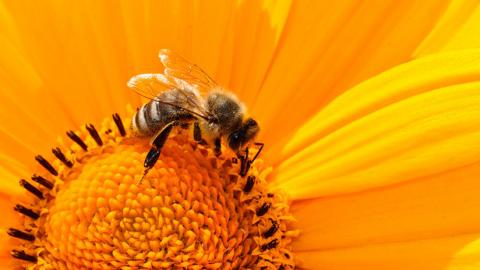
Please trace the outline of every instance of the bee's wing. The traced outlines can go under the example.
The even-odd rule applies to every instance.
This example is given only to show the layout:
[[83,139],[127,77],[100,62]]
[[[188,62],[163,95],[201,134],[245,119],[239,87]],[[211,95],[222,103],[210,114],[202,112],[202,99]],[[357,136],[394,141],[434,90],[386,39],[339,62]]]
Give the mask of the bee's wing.
[[159,57],[161,61],[165,68],[164,73],[166,76],[173,80],[178,79],[189,83],[195,86],[198,90],[203,95],[207,94],[211,89],[218,87],[217,83],[205,72],[198,66],[189,62],[188,60],[168,49],[162,49],[159,53]]
[[[127,84],[128,87],[132,89],[140,95],[146,98],[177,107],[190,112],[197,116],[207,119],[210,117],[204,108],[202,100],[195,87],[184,81],[179,79],[171,80],[163,74],[140,74],[131,78]],[[184,95],[186,101],[185,105],[177,104],[163,100],[158,96],[163,92],[172,90],[174,89]]]

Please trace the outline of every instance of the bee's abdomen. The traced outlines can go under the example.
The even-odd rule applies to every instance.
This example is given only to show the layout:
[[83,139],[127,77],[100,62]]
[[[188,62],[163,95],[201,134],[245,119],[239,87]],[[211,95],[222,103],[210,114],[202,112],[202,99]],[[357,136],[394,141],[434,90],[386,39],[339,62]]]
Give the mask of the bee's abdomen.
[[165,125],[164,120],[165,117],[162,117],[162,110],[159,102],[151,101],[141,106],[134,115],[132,119],[132,128],[134,132],[140,135],[152,135],[156,133],[159,129]]

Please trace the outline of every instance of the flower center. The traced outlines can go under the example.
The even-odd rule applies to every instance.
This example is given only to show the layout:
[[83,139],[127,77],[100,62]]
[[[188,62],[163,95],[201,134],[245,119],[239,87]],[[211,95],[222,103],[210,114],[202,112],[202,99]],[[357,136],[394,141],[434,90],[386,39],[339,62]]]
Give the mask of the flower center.
[[34,175],[31,179],[40,184],[38,186],[22,179],[21,184],[35,196],[35,202],[28,206],[18,205],[15,209],[25,217],[25,230],[10,229],[9,234],[25,241],[21,249],[12,251],[13,256],[26,262],[28,269],[244,269],[294,269],[294,261],[288,245],[297,232],[289,229],[289,224],[292,220],[284,197],[280,194],[269,193],[266,178],[270,169],[263,166],[261,159],[255,161],[244,176],[238,173],[244,161],[232,158],[227,152],[217,157],[210,149],[192,141],[187,130],[182,130],[170,136],[162,151],[160,159],[140,184],[139,180],[144,172],[143,161],[150,147],[147,139],[127,135],[119,116],[115,115],[114,122],[106,121],[98,132],[91,124],[84,131],[77,133],[69,132],[69,136],[76,143],[62,152],[58,147],[53,151],[58,160],[50,163],[38,155],[37,159],[50,175]]

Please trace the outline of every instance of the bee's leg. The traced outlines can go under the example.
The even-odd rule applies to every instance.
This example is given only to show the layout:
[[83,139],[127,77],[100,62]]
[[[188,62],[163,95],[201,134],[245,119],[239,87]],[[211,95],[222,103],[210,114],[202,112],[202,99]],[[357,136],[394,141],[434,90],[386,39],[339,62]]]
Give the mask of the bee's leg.
[[240,176],[245,177],[250,167],[250,162],[248,158],[249,152],[248,146],[245,151],[245,155],[244,156],[240,156],[240,173],[239,171]]
[[194,123],[194,127],[193,132],[194,139],[196,142],[200,142],[202,140],[201,131],[199,124],[196,120]]
[[214,151],[216,156],[219,156],[221,153],[221,141],[220,137],[219,137],[214,140]]
[[202,145],[206,145],[207,144],[205,140],[202,137],[201,133],[200,125],[198,121],[195,121],[194,123],[193,134],[194,140],[198,143]]
[[151,148],[147,154],[144,163],[145,170],[144,174],[140,180],[139,185],[143,179],[151,168],[155,165],[158,160],[159,157],[162,149],[170,133],[174,126],[178,124],[177,122],[173,121],[163,127],[153,138],[151,142],[152,147]]

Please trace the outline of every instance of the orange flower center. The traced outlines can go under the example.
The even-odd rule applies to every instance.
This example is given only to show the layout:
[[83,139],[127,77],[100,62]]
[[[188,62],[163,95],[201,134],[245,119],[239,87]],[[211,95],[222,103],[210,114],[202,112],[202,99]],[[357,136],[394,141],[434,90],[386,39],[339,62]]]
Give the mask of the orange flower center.
[[92,132],[83,131],[76,135],[87,146],[88,152],[74,144],[64,156],[64,161],[56,161],[51,164],[59,174],[54,178],[55,188],[34,187],[45,195],[29,207],[40,213],[37,219],[25,215],[25,233],[34,237],[25,243],[21,251],[16,250],[16,257],[28,261],[28,269],[243,269],[294,269],[294,264],[289,245],[296,232],[288,229],[292,219],[284,197],[278,194],[269,193],[266,178],[270,170],[262,165],[262,161],[255,161],[245,177],[239,176],[240,165],[227,152],[217,158],[212,150],[192,142],[186,129],[170,136],[162,151],[160,159],[140,184],[139,180],[144,172],[143,161],[149,149],[148,139],[125,136],[120,136],[120,132],[112,131],[113,122],[106,122],[99,132],[100,142],[89,136]]

